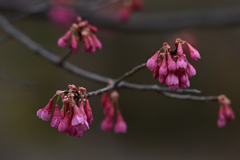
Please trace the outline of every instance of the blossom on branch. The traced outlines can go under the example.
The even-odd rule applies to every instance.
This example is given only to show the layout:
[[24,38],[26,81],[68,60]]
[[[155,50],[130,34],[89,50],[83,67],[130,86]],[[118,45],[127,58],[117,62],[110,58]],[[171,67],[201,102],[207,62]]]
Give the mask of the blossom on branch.
[[[60,47],[64,47],[65,46],[69,43],[68,47],[72,49],[73,53],[76,54],[78,50],[78,42],[82,41],[84,44],[83,49],[85,52],[89,52],[93,54],[96,52],[96,49],[100,49],[102,48],[102,44],[101,43],[95,35],[96,31],[97,33],[97,29],[96,27],[89,24],[85,19],[83,22],[81,17],[77,17],[77,23],[73,23],[69,31],[66,32],[63,36],[59,38],[58,42],[58,46]],[[69,42],[70,40],[70,44]]]
[[[126,133],[127,131],[127,125],[122,116],[118,105],[118,99],[119,95],[117,91],[113,90],[115,91],[111,91],[104,93],[102,97],[101,104],[102,105],[104,110],[105,118],[102,122],[101,125],[101,129],[105,131],[110,131],[114,128],[115,133]],[[115,111],[116,109],[116,122],[114,126],[114,121]]]
[[217,123],[218,127],[221,128],[225,126],[226,122],[226,121],[230,122],[234,120],[235,118],[234,112],[233,111],[229,105],[230,105],[231,101],[224,95],[220,95],[219,97],[218,95],[218,100],[221,105],[220,105],[218,118]]
[[[50,119],[53,105],[53,99],[57,96],[58,96],[54,109],[53,115],[50,124],[53,127],[57,128],[59,132],[64,133],[69,133],[69,135],[76,137],[81,137],[84,131],[88,129],[89,129],[89,124],[91,124],[93,120],[92,111],[88,100],[86,94],[86,89],[82,87],[77,88],[75,85],[70,85],[68,86],[69,90],[60,91],[58,90],[54,96],[50,100],[46,107],[37,111],[37,116],[43,120],[47,121]],[[61,97],[63,104],[63,106],[59,112],[59,109],[58,102]]]
[[153,55],[147,62],[147,66],[149,70],[153,71],[153,77],[154,79],[158,78],[158,79],[161,84],[166,83],[169,87],[170,90],[177,90],[180,88],[186,88],[190,86],[190,82],[188,77],[192,77],[192,76],[196,75],[196,71],[194,67],[189,63],[186,56],[183,52],[182,45],[186,44],[188,48],[191,60],[196,60],[201,58],[199,52],[195,49],[188,43],[185,41],[178,38],[175,43],[176,47],[177,48],[173,51],[172,51],[170,46],[166,43],[164,43],[162,48]]

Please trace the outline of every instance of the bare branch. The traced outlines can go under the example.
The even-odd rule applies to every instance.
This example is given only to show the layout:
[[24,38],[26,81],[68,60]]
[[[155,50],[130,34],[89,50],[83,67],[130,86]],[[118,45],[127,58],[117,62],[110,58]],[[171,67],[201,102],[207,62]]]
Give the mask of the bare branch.
[[163,92],[161,93],[167,97],[179,99],[195,100],[200,101],[218,101],[218,96],[201,96],[185,95],[181,95],[167,92]]
[[[10,24],[4,16],[0,14],[0,24],[5,31],[9,34],[14,37],[30,49],[36,53],[49,61],[54,64],[57,65],[61,62],[61,58],[55,55],[38,44],[22,33]],[[63,62],[61,66],[63,68],[75,74],[76,75],[89,79],[96,82],[102,83],[106,85],[109,81],[111,78],[106,77],[93,73],[89,72],[71,64],[67,62]],[[166,87],[162,87],[155,85],[144,85],[129,83],[121,80],[128,76],[132,74],[139,69],[138,67],[137,67],[132,70],[134,71],[129,71],[127,74],[116,80],[112,79],[113,81],[117,81],[119,84],[116,86],[119,88],[127,88],[139,90],[150,90],[159,92],[162,91],[168,91],[170,90]],[[176,92],[183,93],[187,92],[192,93],[200,93],[201,91],[194,89],[180,89]],[[140,67],[144,67],[143,63]]]
[[128,77],[132,75],[138,71],[146,67],[146,63],[144,63],[142,64],[137,66],[128,72],[127,72],[122,76],[118,79],[116,80],[114,84],[115,84],[115,87],[117,85],[122,81]]

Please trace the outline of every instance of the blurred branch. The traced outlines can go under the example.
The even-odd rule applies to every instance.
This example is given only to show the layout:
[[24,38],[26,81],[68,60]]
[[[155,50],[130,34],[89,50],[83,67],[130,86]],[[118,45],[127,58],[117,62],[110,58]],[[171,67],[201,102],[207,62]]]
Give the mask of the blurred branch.
[[[175,11],[159,13],[134,13],[132,16],[130,21],[126,24],[122,24],[117,20],[112,20],[102,15],[98,11],[95,15],[97,9],[105,6],[114,3],[119,0],[113,0],[107,2],[96,5],[96,4],[92,5],[91,3],[86,3],[83,5],[75,6],[78,14],[87,19],[93,22],[98,25],[101,25],[118,29],[131,30],[159,30],[174,29],[194,27],[199,27],[220,26],[225,25],[240,24],[240,6],[235,6],[226,8],[216,9],[205,9],[193,10]],[[48,6],[49,7],[50,3],[46,2],[38,2],[40,3],[30,5],[30,6],[26,7],[14,5],[7,5],[0,4],[0,7],[12,9],[16,9],[22,13],[29,15],[30,14],[43,12],[47,11]]]
[[195,100],[200,101],[218,101],[218,96],[200,96],[186,95],[182,95],[166,92],[162,92],[163,95],[167,97],[179,99]]
[[13,81],[13,82],[29,88],[36,88],[40,86],[38,83],[30,82],[26,82],[18,79],[14,77],[7,72],[3,69],[0,67],[0,73],[2,73]]
[[[38,44],[33,41],[28,37],[22,33],[9,23],[6,18],[2,15],[0,13],[0,24],[5,31],[9,34],[14,37],[30,49],[36,53],[49,61],[54,64],[57,65],[61,62],[61,58],[55,55]],[[138,67],[137,67],[127,73],[123,76],[116,80],[112,79],[112,80],[118,82],[116,83],[120,83],[114,87],[121,88],[127,88],[141,90],[150,90],[159,92],[164,91],[168,91],[170,90],[166,87],[162,87],[155,85],[143,85],[130,83],[123,81],[122,80],[126,77],[127,77],[139,69]],[[64,62],[59,66],[77,75],[91,80],[97,82],[107,84],[111,78],[106,77],[93,73],[89,72],[71,64],[67,62]],[[186,92],[195,93],[200,93],[201,91],[194,89],[180,89],[176,92],[182,93]],[[140,68],[145,66],[144,64],[140,65]]]
[[[126,24],[122,24],[116,20],[116,21],[111,20],[106,17],[102,16],[100,13],[94,14],[94,11],[98,10],[99,8],[108,6],[109,4],[114,3],[119,0],[108,1],[97,5],[93,5],[90,3],[86,3],[82,5],[75,6],[78,14],[87,19],[93,22],[98,25],[103,25],[109,27],[113,27],[117,29],[134,30],[157,30],[174,29],[194,27],[199,27],[220,26],[225,25],[240,24],[240,6],[235,6],[226,8],[216,9],[205,9],[193,10],[175,11],[159,13],[137,13],[133,14],[130,21]],[[24,13],[29,15],[30,14],[46,12],[51,3],[45,2],[40,1],[29,6],[17,5],[8,5],[0,4],[0,7],[3,8],[15,9],[19,11],[23,14]]]
[[135,67],[131,70],[128,72],[127,72],[119,78],[115,80],[114,85],[116,86],[121,82],[128,77],[132,75],[138,71],[146,67],[146,63],[142,63],[144,64],[141,64]]
[[216,26],[236,24],[240,23],[240,7],[238,6],[236,7],[232,7],[220,9],[208,9],[194,10],[176,11],[172,12],[154,13],[137,13],[133,14],[130,21],[126,24],[121,24],[116,21],[114,22],[107,19],[108,18],[101,17],[97,14],[86,15],[87,19],[88,19],[98,24],[104,25],[115,28],[119,29],[136,30],[155,30],[174,29],[194,27],[203,27]]

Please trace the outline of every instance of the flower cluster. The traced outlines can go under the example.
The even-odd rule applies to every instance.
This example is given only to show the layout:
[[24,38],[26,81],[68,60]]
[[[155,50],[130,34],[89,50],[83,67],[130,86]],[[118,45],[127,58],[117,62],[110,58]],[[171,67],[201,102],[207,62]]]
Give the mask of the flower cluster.
[[219,128],[221,128],[225,126],[226,122],[226,121],[230,122],[234,120],[235,118],[234,112],[233,111],[229,105],[230,105],[231,101],[224,95],[220,95],[219,97],[218,95],[218,100],[221,105],[220,106],[218,116],[217,124]]
[[[55,95],[51,98],[49,102],[43,109],[39,109],[37,112],[37,116],[41,119],[45,121],[51,120],[50,119],[52,113],[52,109],[55,97],[58,96],[57,100],[54,106],[54,109],[52,118],[50,124],[51,127],[55,127],[59,132],[64,133],[69,133],[70,136],[78,137],[82,137],[83,131],[89,129],[89,124],[91,124],[93,120],[92,111],[88,100],[86,94],[86,89],[82,87],[80,87],[77,89],[75,85],[70,85],[68,86],[69,90],[67,91],[68,90],[61,91],[57,91]],[[61,96],[63,107],[59,111],[58,101]]]
[[119,12],[119,18],[121,22],[125,22],[128,21],[133,11],[137,11],[142,9],[144,6],[144,4],[142,0],[121,0],[121,6]]
[[175,43],[176,47],[177,48],[173,51],[172,52],[170,46],[166,43],[164,43],[162,48],[153,55],[147,62],[147,66],[149,70],[153,71],[153,77],[154,79],[158,78],[159,82],[162,84],[166,83],[166,85],[168,85],[170,90],[177,90],[180,88],[186,88],[190,86],[189,76],[190,77],[196,75],[196,71],[195,69],[188,61],[185,54],[183,54],[183,52],[182,45],[186,44],[188,48],[189,53],[192,60],[196,60],[201,58],[199,52],[188,43],[178,38]]
[[[126,133],[127,129],[127,125],[122,116],[118,106],[118,99],[119,95],[117,91],[111,91],[107,93],[104,93],[101,100],[101,104],[103,107],[104,112],[105,116],[105,118],[102,122],[101,125],[101,129],[105,131],[110,131],[113,129],[113,125],[115,133]],[[116,108],[116,120],[115,127],[114,124],[114,120],[115,110],[115,106]]]
[[84,44],[83,49],[85,52],[89,52],[93,54],[96,52],[96,49],[100,49],[102,48],[102,44],[101,43],[95,35],[96,31],[97,33],[97,29],[96,27],[89,24],[85,19],[83,22],[81,17],[77,17],[77,23],[72,24],[71,28],[61,37],[60,37],[58,41],[58,45],[59,47],[63,47],[66,46],[70,38],[71,38],[71,40],[68,47],[72,49],[73,51],[73,53],[77,53],[78,49],[78,41],[82,41]]

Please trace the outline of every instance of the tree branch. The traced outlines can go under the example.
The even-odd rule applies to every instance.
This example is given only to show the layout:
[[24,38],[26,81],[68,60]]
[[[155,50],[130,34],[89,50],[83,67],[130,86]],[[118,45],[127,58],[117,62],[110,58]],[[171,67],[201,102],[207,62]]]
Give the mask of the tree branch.
[[[38,44],[33,41],[10,24],[4,16],[0,14],[0,24],[4,30],[12,36],[14,37],[26,46],[31,50],[49,61],[54,64],[57,65],[61,62],[61,58],[55,55]],[[123,81],[122,80],[131,75],[140,69],[146,66],[143,64],[139,66],[128,72],[118,79],[116,80],[112,79],[112,80],[117,82],[118,83],[117,88],[127,88],[141,90],[150,90],[159,92],[168,91],[170,90],[166,87],[161,87],[157,85],[142,85],[138,84],[130,83]],[[107,84],[111,78],[106,77],[93,73],[89,72],[71,64],[67,62],[63,62],[61,66],[63,68],[75,74],[88,79],[92,80],[96,82]],[[97,95],[102,93],[113,88],[109,87],[105,87],[105,88],[98,90],[95,92],[89,93],[89,96],[93,95]],[[201,91],[194,89],[180,89],[176,92],[183,93],[187,92],[192,93],[200,93]]]

